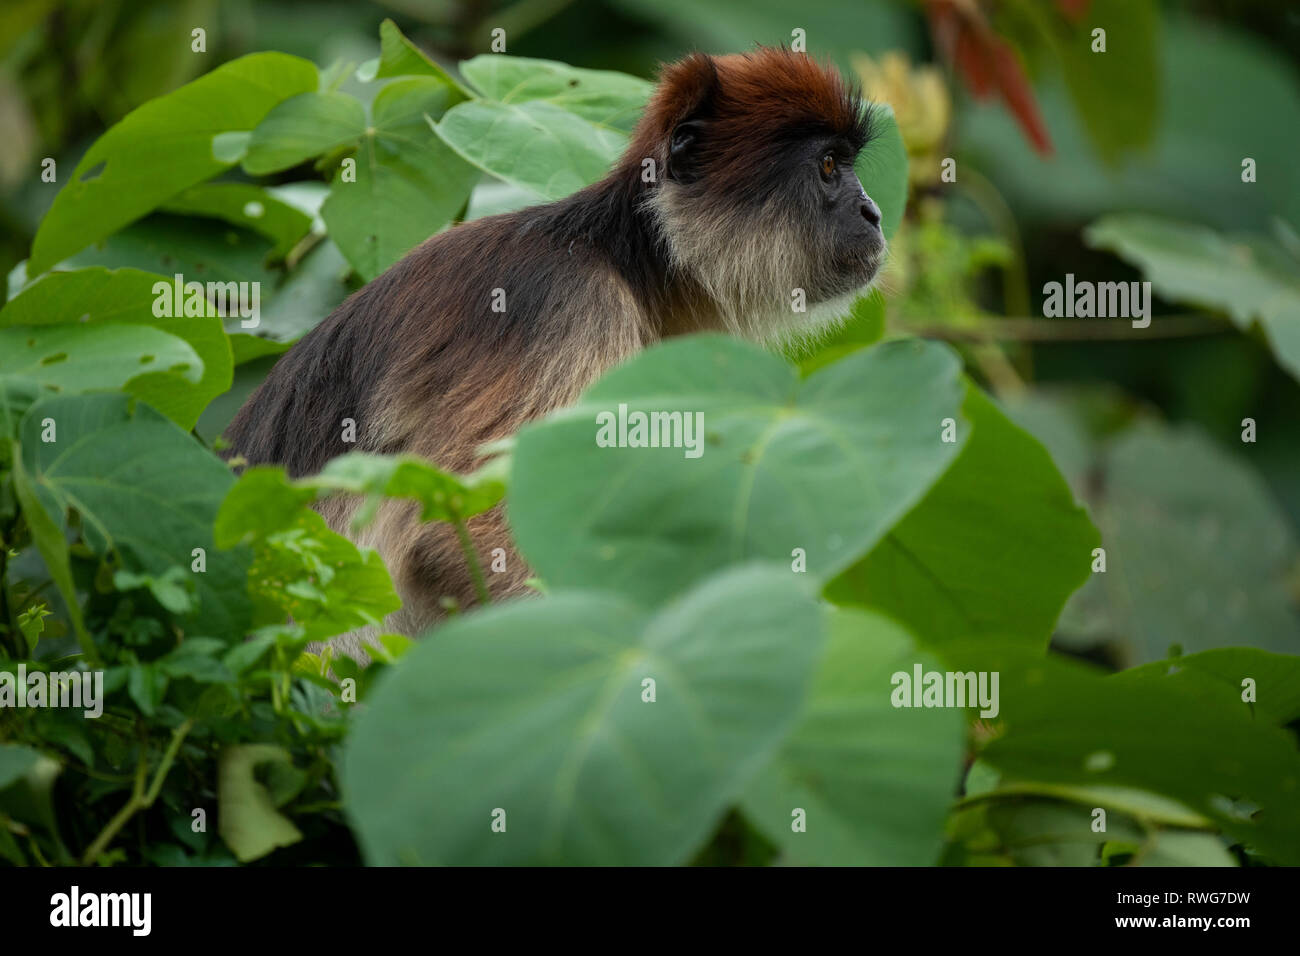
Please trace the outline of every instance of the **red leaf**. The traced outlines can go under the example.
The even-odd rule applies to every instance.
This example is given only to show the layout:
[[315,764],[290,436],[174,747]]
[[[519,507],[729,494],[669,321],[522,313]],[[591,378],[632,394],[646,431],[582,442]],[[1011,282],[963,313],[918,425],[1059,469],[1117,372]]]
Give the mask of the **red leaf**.
[[1007,42],[997,38],[992,50],[997,65],[998,85],[1009,108],[1039,153],[1050,156],[1053,150],[1049,135],[1038,108],[1035,96],[1013,48]]
[[1083,19],[1086,15],[1092,0],[1057,0],[1058,7],[1067,18],[1076,23]]
[[[1000,96],[1035,149],[1044,156],[1052,154],[1052,145],[1031,87],[1013,47],[991,28],[974,0],[928,0],[927,9],[936,46],[951,63],[977,99],[986,99],[996,91]],[[1090,0],[1057,0],[1062,3],[1085,7]]]

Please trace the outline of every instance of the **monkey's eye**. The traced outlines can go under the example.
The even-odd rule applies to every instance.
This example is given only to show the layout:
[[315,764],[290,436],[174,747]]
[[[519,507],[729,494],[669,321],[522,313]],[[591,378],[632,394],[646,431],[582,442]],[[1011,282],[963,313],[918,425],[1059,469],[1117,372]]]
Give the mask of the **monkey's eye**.
[[833,154],[827,153],[820,159],[820,168],[823,176],[828,178],[833,175],[836,169],[836,162]]

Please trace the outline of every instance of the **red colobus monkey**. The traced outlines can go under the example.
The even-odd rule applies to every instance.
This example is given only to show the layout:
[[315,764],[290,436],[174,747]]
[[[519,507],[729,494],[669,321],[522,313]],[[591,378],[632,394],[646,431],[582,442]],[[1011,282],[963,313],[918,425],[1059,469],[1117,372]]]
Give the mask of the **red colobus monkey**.
[[[712,57],[698,53],[665,67],[626,153],[605,179],[561,201],[461,224],[432,237],[345,302],[286,354],[244,405],[226,432],[230,451],[253,464],[280,463],[294,476],[315,473],[331,458],[355,450],[417,453],[446,470],[470,471],[482,444],[510,435],[523,423],[573,401],[600,374],[665,336],[719,329],[762,341],[789,340],[841,315],[877,273],[885,253],[880,211],[854,174],[854,159],[870,137],[870,113],[835,71],[788,49],[761,48],[750,54]],[[393,501],[356,540],[380,550],[404,603],[387,623],[391,629],[417,634],[437,617],[442,597],[471,605],[475,596],[453,530],[441,523],[421,524],[414,503]],[[479,552],[507,549],[506,572],[489,575],[494,596],[518,592],[530,572],[511,548],[504,517],[499,509],[468,522]],[[330,498],[319,506],[332,527],[346,534],[355,500]],[[794,313],[791,296],[804,289],[809,312]],[[356,443],[343,442],[345,419],[356,422]],[[341,649],[358,654],[360,638],[348,634]]]

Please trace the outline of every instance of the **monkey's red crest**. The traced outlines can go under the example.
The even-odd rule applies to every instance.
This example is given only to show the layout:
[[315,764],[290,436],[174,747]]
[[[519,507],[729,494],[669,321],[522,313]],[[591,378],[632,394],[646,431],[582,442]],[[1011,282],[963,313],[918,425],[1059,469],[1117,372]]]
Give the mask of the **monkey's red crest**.
[[[752,53],[714,57],[697,53],[666,67],[615,178],[641,183],[640,203],[651,214],[674,277],[686,277],[704,290],[710,308],[728,329],[753,338],[783,340],[845,315],[851,302],[876,277],[885,252],[880,210],[857,178],[853,164],[870,135],[870,111],[834,68],[784,48],[760,48]],[[646,178],[647,160],[655,175]]]
[[673,133],[681,124],[696,121],[707,124],[708,133],[699,144],[702,165],[713,170],[747,175],[755,166],[755,149],[780,149],[791,141],[820,135],[841,140],[856,154],[870,137],[870,111],[864,107],[856,89],[844,81],[838,71],[805,54],[778,47],[761,47],[749,53],[714,56],[698,53],[662,67],[657,88],[634,135],[628,158],[652,157],[664,163]]

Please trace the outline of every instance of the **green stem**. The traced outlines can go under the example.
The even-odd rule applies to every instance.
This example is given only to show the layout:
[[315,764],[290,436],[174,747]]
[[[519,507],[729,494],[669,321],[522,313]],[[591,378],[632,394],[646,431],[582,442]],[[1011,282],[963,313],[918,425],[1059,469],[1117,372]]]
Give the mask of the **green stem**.
[[1179,338],[1223,334],[1231,331],[1231,327],[1222,321],[1202,315],[1157,316],[1146,329],[1134,328],[1129,320],[1036,318],[1023,316],[982,320],[972,325],[960,326],[936,322],[899,321],[890,325],[890,333],[957,342],[1017,341],[1022,342],[1054,342],[1109,341]]
[[468,533],[464,520],[458,517],[452,520],[471,575],[480,605],[486,605],[490,603],[490,595],[478,555]]
[[149,787],[145,788],[147,772],[145,749],[143,743],[131,796],[127,802],[109,822],[88,848],[83,857],[82,866],[91,866],[117,834],[136,812],[147,809],[154,803],[184,739],[193,725],[192,717],[175,729]]

